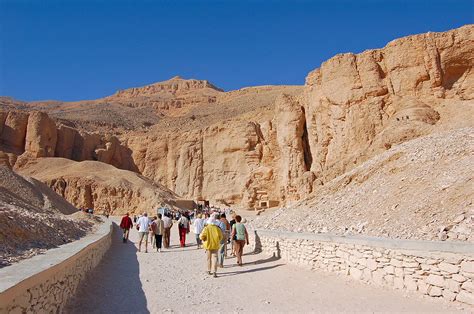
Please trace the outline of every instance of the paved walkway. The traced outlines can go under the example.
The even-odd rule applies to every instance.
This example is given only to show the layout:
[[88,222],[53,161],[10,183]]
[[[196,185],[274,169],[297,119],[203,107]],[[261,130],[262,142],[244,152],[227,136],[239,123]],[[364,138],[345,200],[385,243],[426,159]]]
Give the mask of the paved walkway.
[[[227,260],[223,269],[219,269],[219,278],[213,278],[207,274],[205,266],[205,251],[196,249],[192,233],[189,247],[180,248],[176,245],[178,238],[177,230],[173,227],[171,236],[173,247],[161,253],[151,250],[147,253],[138,253],[134,243],[122,244],[119,230],[115,225],[112,246],[99,266],[90,274],[79,288],[78,294],[65,311],[67,313],[117,313],[206,312],[235,313],[280,312],[288,313],[329,312],[362,312],[366,313],[381,312],[423,312],[427,313],[444,312],[457,312],[455,307],[447,307],[446,303],[428,299],[415,295],[406,296],[400,291],[379,288],[352,281],[348,278],[301,269],[290,265],[286,265],[280,260],[248,252],[244,257],[244,266],[238,267],[234,258]],[[137,231],[132,230],[131,241],[137,241]]]

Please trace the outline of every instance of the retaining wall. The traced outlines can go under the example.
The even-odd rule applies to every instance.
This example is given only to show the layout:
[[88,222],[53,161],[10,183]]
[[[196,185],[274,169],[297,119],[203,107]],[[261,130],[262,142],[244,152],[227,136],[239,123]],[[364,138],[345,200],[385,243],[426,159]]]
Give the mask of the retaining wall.
[[474,244],[464,243],[424,241],[390,239],[358,236],[336,236],[325,234],[297,233],[264,230],[258,230],[254,232],[256,250],[262,250],[265,254],[277,256],[292,264],[338,273],[350,276],[354,279],[377,285],[418,292],[436,298],[443,298],[452,302],[459,302],[466,306],[474,308]]
[[87,236],[79,240],[62,246],[58,248],[49,250],[45,253],[6,267],[0,270],[0,313],[54,313],[61,312],[65,304],[75,292],[77,287],[86,274],[98,264],[111,245],[112,225],[111,220],[106,220],[95,233]]

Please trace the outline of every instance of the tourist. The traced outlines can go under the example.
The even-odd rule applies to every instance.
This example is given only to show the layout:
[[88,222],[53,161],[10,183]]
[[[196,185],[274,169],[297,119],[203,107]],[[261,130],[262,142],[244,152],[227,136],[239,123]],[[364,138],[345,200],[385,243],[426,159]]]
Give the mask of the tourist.
[[147,213],[143,213],[143,214],[137,221],[137,227],[139,235],[139,240],[138,251],[141,252],[141,247],[143,239],[144,237],[145,239],[145,253],[147,253],[148,239],[148,235],[150,224],[150,220],[148,217]]
[[224,226],[223,238],[221,242],[221,246],[219,250],[219,267],[223,268],[224,262],[224,258],[227,257],[227,241],[230,236],[230,224],[226,218],[225,212],[220,215],[220,221],[222,226]]
[[120,227],[123,231],[123,243],[125,243],[128,241],[130,229],[133,227],[133,224],[128,212],[122,217]]
[[133,223],[136,224],[137,222],[137,217],[135,214],[133,217]]
[[152,248],[156,248],[155,237],[155,233],[153,229],[152,230],[152,226],[156,218],[156,216],[151,218],[150,219],[149,235],[148,235],[150,240],[149,241]]
[[155,238],[155,242],[157,250],[157,252],[161,252],[162,244],[162,238],[164,231],[164,223],[162,219],[162,214],[157,214],[159,215],[155,216],[153,221],[151,225],[151,229],[153,232]]
[[207,267],[209,275],[213,274],[214,277],[217,277],[217,268],[218,250],[220,246],[223,236],[222,232],[217,223],[219,216],[215,214],[201,232],[200,237],[201,240],[204,241],[203,246],[207,252]]
[[178,227],[180,242],[180,246],[185,248],[186,234],[190,232],[189,231],[190,228],[189,221],[187,213],[184,213],[179,219],[177,222],[178,223]]
[[249,245],[248,233],[244,224],[240,222],[242,221],[242,218],[238,214],[235,218],[236,222],[233,226],[232,231],[231,237],[236,239],[234,244],[235,248],[235,253],[237,257],[237,264],[242,267],[242,259],[243,249],[245,245],[245,244]]
[[169,212],[168,212],[164,215],[163,220],[164,229],[163,238],[163,244],[164,248],[168,249],[170,245],[170,230],[173,225],[173,222]]
[[194,232],[196,237],[197,249],[201,248],[202,242],[200,238],[200,234],[202,231],[204,227],[204,221],[202,218],[202,214],[198,214],[196,219],[194,221]]
[[[230,240],[231,246],[231,256],[235,256],[235,250],[234,245],[235,237],[230,237],[229,242]],[[232,220],[228,223],[230,223],[230,228],[231,230],[233,229],[233,225],[237,222],[235,221],[236,213],[232,211],[231,210],[231,214]]]

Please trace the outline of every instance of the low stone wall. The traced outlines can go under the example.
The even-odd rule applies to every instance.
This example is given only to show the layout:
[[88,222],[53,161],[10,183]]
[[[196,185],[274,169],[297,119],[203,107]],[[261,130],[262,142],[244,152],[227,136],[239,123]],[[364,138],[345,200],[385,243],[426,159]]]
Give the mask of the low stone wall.
[[449,301],[459,302],[468,307],[474,306],[474,245],[467,243],[439,242],[405,240],[352,236],[347,237],[324,234],[296,233],[264,230],[259,230],[252,232],[255,239],[255,250],[262,250],[265,254],[277,256],[292,264],[348,275],[355,279],[377,285],[418,292],[436,298],[443,298]]
[[98,264],[110,246],[112,238],[112,223],[109,219],[99,227],[98,231],[79,240],[48,251],[44,254],[35,256],[30,259],[22,261],[16,264],[0,269],[0,313],[52,313],[61,312],[65,304],[75,292],[77,287],[86,274]]

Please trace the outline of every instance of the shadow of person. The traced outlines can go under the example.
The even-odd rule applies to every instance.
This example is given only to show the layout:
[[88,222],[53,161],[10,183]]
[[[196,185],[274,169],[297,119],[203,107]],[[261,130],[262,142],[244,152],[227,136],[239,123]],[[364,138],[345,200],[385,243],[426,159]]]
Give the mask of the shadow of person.
[[254,268],[246,270],[237,271],[227,272],[218,273],[218,275],[219,277],[232,276],[246,273],[250,273],[267,270],[273,269],[282,266],[286,265],[284,264],[277,264],[275,265],[262,267],[258,268]]
[[124,245],[121,238],[122,233],[119,227],[114,222],[113,226],[112,243],[110,248],[96,268],[87,275],[77,289],[76,294],[66,306],[64,313],[150,313],[147,307],[147,302],[139,276],[139,263],[137,259],[136,248],[134,244],[130,241]]

